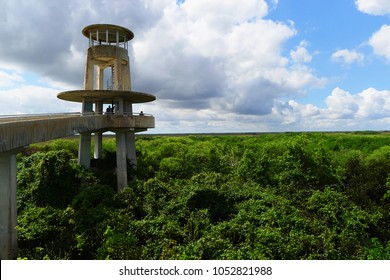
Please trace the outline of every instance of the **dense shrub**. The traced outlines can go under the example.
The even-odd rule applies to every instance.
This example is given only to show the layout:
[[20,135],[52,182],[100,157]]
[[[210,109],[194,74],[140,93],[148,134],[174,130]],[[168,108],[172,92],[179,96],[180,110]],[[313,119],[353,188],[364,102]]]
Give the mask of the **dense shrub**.
[[[183,136],[179,137],[137,136],[137,169],[129,168],[129,177],[136,175],[137,179],[129,183],[129,187],[119,193],[115,193],[115,142],[112,137],[104,141],[104,158],[94,161],[91,171],[84,170],[74,162],[77,140],[55,141],[31,147],[18,156],[18,221],[20,256],[35,259],[49,258],[54,259],[390,259],[390,136],[383,134],[286,133],[242,136]],[[60,149],[62,144],[68,150]]]

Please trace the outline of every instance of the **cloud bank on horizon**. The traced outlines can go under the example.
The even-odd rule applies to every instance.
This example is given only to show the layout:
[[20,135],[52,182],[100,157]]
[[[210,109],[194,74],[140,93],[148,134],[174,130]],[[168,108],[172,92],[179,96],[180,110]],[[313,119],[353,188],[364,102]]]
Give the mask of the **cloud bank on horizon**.
[[[297,7],[285,0],[187,0],[183,1],[165,0],[116,0],[24,1],[0,0],[0,33],[3,42],[0,46],[0,111],[4,114],[80,111],[81,104],[58,101],[55,94],[63,90],[81,89],[87,40],[80,32],[84,26],[96,23],[112,23],[130,28],[136,34],[130,49],[133,89],[155,94],[158,100],[148,105],[135,105],[135,109],[153,113],[156,118],[156,128],[150,132],[209,132],[347,130],[389,130],[390,120],[390,85],[386,85],[386,76],[390,68],[390,25],[385,24],[390,12],[390,2],[385,0],[357,0],[323,3],[326,7],[314,7],[311,0],[301,0],[302,4],[315,9],[316,15],[311,17],[299,11],[305,7]],[[352,15],[333,19],[340,28],[330,30],[325,10],[339,10]],[[359,24],[369,27],[365,30],[358,30]],[[346,23],[345,18],[353,19]]]

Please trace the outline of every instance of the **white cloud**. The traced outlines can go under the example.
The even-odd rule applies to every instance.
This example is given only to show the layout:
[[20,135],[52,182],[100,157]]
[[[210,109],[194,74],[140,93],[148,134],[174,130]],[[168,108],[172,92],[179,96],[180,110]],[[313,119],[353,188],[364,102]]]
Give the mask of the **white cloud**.
[[390,117],[390,91],[386,90],[380,91],[373,88],[368,88],[357,95],[356,98],[359,102],[359,110],[357,113],[357,117],[362,118],[376,119],[380,119]]
[[331,95],[326,98],[325,102],[328,107],[327,110],[329,113],[329,117],[335,119],[353,118],[358,110],[359,106],[358,106],[356,98],[348,92],[340,88],[336,88],[332,91]]
[[[178,131],[190,133],[202,127],[202,131],[207,132],[221,132],[268,131],[322,131],[373,130],[388,130],[390,123],[390,91],[386,90],[378,90],[374,88],[369,88],[357,93],[351,93],[337,86],[324,101],[326,106],[324,108],[311,104],[303,104],[293,100],[285,101],[275,100],[272,106],[272,113],[267,115],[238,115],[233,113],[229,113],[222,115],[215,111],[209,109],[199,110],[173,108],[169,112],[163,109],[169,107],[168,103],[161,106],[157,104],[149,104],[147,111],[153,112],[158,117],[156,120],[157,127],[152,133],[156,131],[164,133],[168,133],[174,131]],[[175,118],[175,115],[180,115],[179,119]],[[145,109],[144,105],[137,105]]]
[[307,47],[307,42],[304,41],[300,43],[300,45],[294,50],[290,51],[290,55],[292,59],[295,63],[307,63],[312,61],[312,56],[308,51],[306,47]]
[[[265,19],[269,8],[267,2],[258,0],[242,1],[238,0],[226,1],[187,0],[181,5],[170,4],[166,5],[162,16],[155,26],[142,34],[142,38],[136,40],[133,45],[135,61],[134,85],[155,93],[159,99],[176,101],[171,104],[176,107],[218,110],[222,112],[233,112],[241,114],[266,114],[271,113],[273,103],[276,98],[300,93],[307,87],[321,84],[324,80],[315,76],[309,67],[301,67],[300,64],[310,62],[311,58],[303,43],[287,57],[282,55],[282,50],[286,41],[295,36],[297,30],[290,24]],[[278,2],[273,1],[274,6]]]
[[292,130],[310,130],[314,131],[327,130],[388,130],[390,123],[390,91],[386,90],[378,90],[374,88],[369,88],[356,94],[351,93],[338,87],[337,86],[325,100],[326,107],[322,108],[309,104],[301,104],[293,100],[286,102],[276,102],[273,111],[272,118],[276,119],[278,123],[286,125]]
[[369,40],[369,44],[373,49],[375,54],[377,55],[386,57],[387,60],[390,61],[390,25],[383,25],[380,29],[379,31],[375,32]]
[[363,62],[365,57],[364,54],[356,51],[354,50],[342,49],[333,53],[331,57],[333,61],[339,62],[345,64],[361,63]]
[[327,104],[326,113],[330,118],[345,119],[353,119],[362,121],[366,121],[384,118],[390,115],[390,91],[386,90],[381,91],[374,88],[369,88],[357,94],[352,94],[340,88],[336,88],[332,91],[331,95],[326,98],[325,103]]
[[356,7],[362,12],[373,15],[382,15],[389,14],[390,12],[390,1],[386,0],[356,0],[355,3]]
[[19,74],[15,72],[9,73],[9,71],[4,71],[0,69],[0,89],[6,87],[10,87],[14,86],[18,83],[22,82],[23,80],[23,79]]
[[234,24],[239,24],[247,21],[251,19],[262,18],[268,14],[268,6],[267,2],[255,0],[238,1],[232,0],[228,1],[224,0],[215,0],[211,1],[207,0],[186,0],[182,6],[185,10],[190,20],[196,20],[207,21],[207,25],[216,27],[214,28],[227,31],[230,29],[225,29]]
[[22,86],[11,89],[0,90],[0,109],[1,115],[29,114],[44,113],[76,112],[80,112],[81,106],[80,104],[71,102],[66,102],[57,98],[58,90],[50,88],[37,86],[23,85]]

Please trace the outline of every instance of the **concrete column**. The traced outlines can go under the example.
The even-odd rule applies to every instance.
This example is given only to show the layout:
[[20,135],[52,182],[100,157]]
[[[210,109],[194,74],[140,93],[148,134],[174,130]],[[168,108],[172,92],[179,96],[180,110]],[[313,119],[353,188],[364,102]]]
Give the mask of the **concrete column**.
[[126,132],[126,148],[127,158],[130,159],[131,163],[136,167],[137,163],[136,156],[135,137],[135,135],[134,131],[128,131],[130,132]]
[[16,191],[16,158],[15,154],[3,153],[0,156],[0,259],[12,259],[16,258],[17,252],[17,233],[16,229],[17,221]]
[[99,114],[103,114],[103,103],[101,101],[97,101],[96,103],[95,101],[95,113],[101,115]]
[[104,68],[98,67],[98,69],[96,75],[96,89],[101,90],[103,90],[104,84]]
[[[97,159],[102,158],[102,133],[100,132],[95,132],[94,135],[94,158]],[[95,103],[95,113],[99,115],[103,114],[103,103],[99,101]]]
[[115,108],[115,114],[120,114],[120,115],[124,114],[124,103],[125,105],[123,97],[119,97],[121,98],[118,98],[117,102],[118,108]]
[[87,114],[92,114],[93,110],[93,104],[94,103],[83,100],[82,105],[82,112],[83,116],[85,114],[89,115]]
[[130,67],[130,61],[128,57],[128,63],[123,65],[123,89],[126,90],[131,90],[131,84]]
[[87,168],[90,168],[90,162],[91,142],[91,133],[81,133],[80,136],[79,148],[78,155],[78,163],[83,166]]
[[[87,54],[86,61],[84,75],[84,89],[87,90],[93,90],[94,88],[94,65],[92,48],[87,49]],[[83,100],[82,105],[82,114],[87,114],[92,112],[93,103]]]
[[127,168],[126,147],[126,131],[122,131],[118,130],[120,131],[115,131],[116,135],[116,148],[117,170],[117,182],[118,192],[122,190],[123,188],[127,187],[128,182],[127,179]]
[[87,50],[87,54],[86,61],[84,75],[84,89],[87,90],[93,90],[94,84],[94,70],[93,53],[92,48],[90,48]]
[[133,114],[132,103],[127,101],[124,101],[124,113],[128,115],[132,115]]
[[100,132],[95,132],[94,135],[94,158],[97,159],[102,158],[102,142],[103,134]]
[[117,57],[114,62],[115,73],[114,80],[114,90],[123,90],[123,81],[122,66],[121,59],[118,57]]

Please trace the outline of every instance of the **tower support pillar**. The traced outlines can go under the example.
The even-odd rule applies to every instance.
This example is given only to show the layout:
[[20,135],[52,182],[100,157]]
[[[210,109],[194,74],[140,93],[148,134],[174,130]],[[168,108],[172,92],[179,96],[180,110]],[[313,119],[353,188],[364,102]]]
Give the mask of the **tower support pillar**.
[[136,156],[135,137],[135,135],[134,131],[130,131],[126,132],[126,148],[127,158],[130,159],[131,163],[136,167],[137,163]]
[[102,148],[103,134],[100,132],[95,132],[94,135],[94,158],[97,159],[102,158]]
[[87,168],[90,168],[90,162],[91,142],[91,133],[81,133],[80,136],[79,148],[78,155],[78,163],[83,166]]
[[0,259],[12,259],[16,258],[17,252],[17,234],[16,227],[17,223],[16,184],[16,155],[11,153],[2,153],[0,156]]
[[127,177],[127,158],[126,153],[127,155],[126,148],[126,131],[121,130],[117,130],[116,132],[115,130],[116,136],[116,150],[117,172],[117,185],[118,191],[120,191],[124,188],[127,187],[128,182]]

